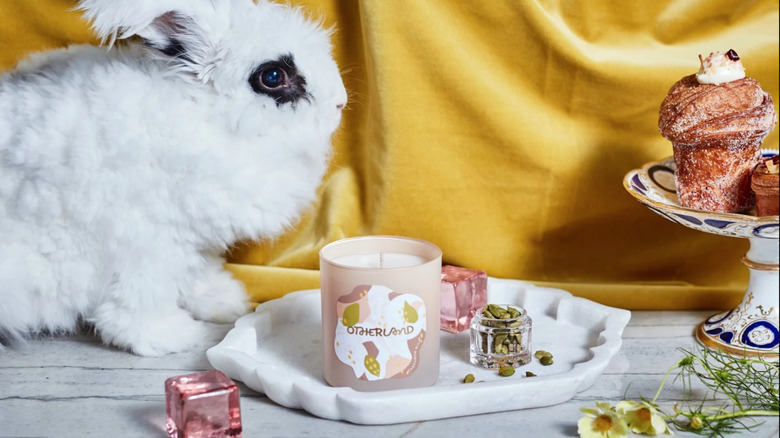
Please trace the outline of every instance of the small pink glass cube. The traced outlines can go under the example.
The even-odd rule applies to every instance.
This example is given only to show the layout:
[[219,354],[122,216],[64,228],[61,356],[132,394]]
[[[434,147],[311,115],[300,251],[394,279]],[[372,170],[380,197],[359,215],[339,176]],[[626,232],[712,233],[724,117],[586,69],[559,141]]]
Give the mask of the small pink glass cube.
[[171,438],[205,438],[230,437],[241,438],[242,432],[239,390],[237,385],[223,373],[217,370],[201,372],[168,378],[165,383],[167,419],[167,431]]
[[448,265],[444,265],[442,269],[441,282],[441,305],[440,328],[448,332],[459,333],[469,328],[472,319],[477,309],[487,305],[487,274],[482,271]]

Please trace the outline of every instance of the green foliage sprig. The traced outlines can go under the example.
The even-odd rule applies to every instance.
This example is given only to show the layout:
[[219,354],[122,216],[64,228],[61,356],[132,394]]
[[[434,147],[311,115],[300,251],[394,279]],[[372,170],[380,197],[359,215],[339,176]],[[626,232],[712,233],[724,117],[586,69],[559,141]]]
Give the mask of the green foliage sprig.
[[[631,432],[645,435],[672,434],[666,422],[671,423],[676,429],[712,438],[723,437],[727,434],[750,431],[762,424],[756,417],[780,415],[778,387],[778,362],[773,362],[757,357],[736,357],[723,352],[700,348],[693,351],[678,349],[686,355],[668,370],[652,400],[641,398],[641,402],[633,401],[621,401],[615,408],[604,402],[597,402],[598,409],[580,409],[587,415],[579,420],[578,427],[580,436],[585,438],[606,437],[622,437]],[[682,381],[684,398],[681,403],[675,403],[671,414],[661,410],[656,402],[669,377],[676,372],[674,381]],[[712,394],[694,401],[694,381],[700,381]]]
[[[779,416],[778,371],[778,363],[755,357],[735,357],[726,353],[702,348],[694,352],[680,349],[686,356],[675,365],[668,373],[678,369],[678,378],[682,381],[684,393],[690,398],[692,391],[692,382],[695,378],[713,392],[713,400],[719,395],[727,397],[720,405],[707,407],[704,400],[693,406],[686,409],[675,404],[674,413],[668,417],[678,429],[712,437],[721,437],[726,434],[749,430],[761,424],[754,417]],[[664,387],[662,382],[659,392]]]

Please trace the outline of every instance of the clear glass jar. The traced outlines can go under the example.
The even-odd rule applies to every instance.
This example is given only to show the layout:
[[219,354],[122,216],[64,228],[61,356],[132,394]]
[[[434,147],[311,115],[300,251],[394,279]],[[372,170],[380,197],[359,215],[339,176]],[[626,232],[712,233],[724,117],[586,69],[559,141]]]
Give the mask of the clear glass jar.
[[[508,365],[516,367],[529,363],[532,357],[531,348],[532,321],[524,308],[512,305],[500,305],[491,304],[478,309],[471,322],[470,331],[470,362],[476,365],[491,369],[496,369]],[[489,313],[484,312],[486,307]]]

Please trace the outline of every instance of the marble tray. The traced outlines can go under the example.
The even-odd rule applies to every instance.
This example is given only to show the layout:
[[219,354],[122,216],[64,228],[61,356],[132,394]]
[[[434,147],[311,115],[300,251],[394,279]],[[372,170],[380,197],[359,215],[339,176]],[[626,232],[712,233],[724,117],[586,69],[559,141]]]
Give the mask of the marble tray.
[[[441,370],[437,383],[431,387],[378,392],[358,392],[349,388],[329,386],[322,377],[320,290],[298,291],[259,305],[254,313],[243,316],[221,342],[207,351],[208,361],[216,368],[285,407],[301,409],[319,417],[361,424],[390,424],[540,407],[563,403],[592,385],[621,347],[623,330],[630,320],[630,311],[609,307],[576,297],[561,289],[541,288],[522,281],[488,278],[488,302],[519,305],[526,309],[533,321],[532,350],[544,349],[554,354],[554,365],[543,366],[536,360],[522,367],[511,377],[498,377],[497,372],[472,365],[469,361],[469,333],[441,333]],[[475,375],[476,383],[465,384],[460,381],[468,372]],[[525,378],[525,371],[533,371],[539,377]]]

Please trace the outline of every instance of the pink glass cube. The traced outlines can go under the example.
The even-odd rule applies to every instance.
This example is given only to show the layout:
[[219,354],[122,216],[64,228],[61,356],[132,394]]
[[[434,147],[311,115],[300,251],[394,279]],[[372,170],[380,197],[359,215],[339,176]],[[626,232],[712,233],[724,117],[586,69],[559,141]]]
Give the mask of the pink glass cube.
[[469,328],[471,320],[477,309],[487,305],[487,274],[482,271],[448,265],[444,265],[442,269],[441,294],[441,305],[440,328],[448,332],[459,333]]
[[171,438],[203,438],[232,437],[241,438],[242,432],[239,390],[237,385],[223,373],[216,370],[202,372],[168,378],[165,383],[167,419],[167,430]]

